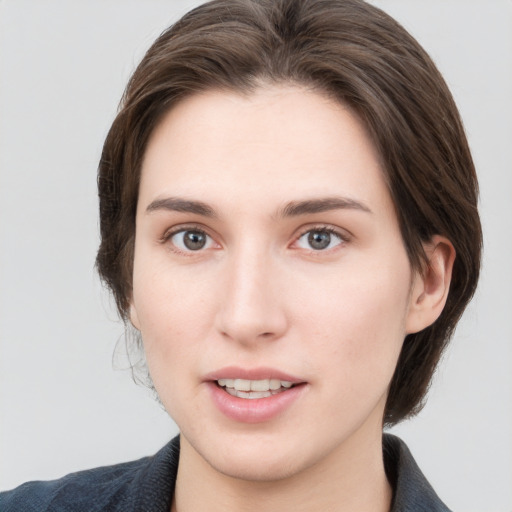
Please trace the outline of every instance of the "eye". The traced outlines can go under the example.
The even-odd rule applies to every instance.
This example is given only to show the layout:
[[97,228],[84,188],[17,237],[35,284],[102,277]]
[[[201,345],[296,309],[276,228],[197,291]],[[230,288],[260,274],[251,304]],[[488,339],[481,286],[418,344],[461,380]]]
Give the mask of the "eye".
[[325,228],[311,229],[298,238],[297,244],[300,248],[312,250],[316,251],[320,251],[333,248],[341,244],[345,241],[342,236],[332,229]]
[[210,248],[213,246],[213,239],[203,231],[196,229],[184,229],[171,234],[168,239],[177,249],[183,252],[198,251]]

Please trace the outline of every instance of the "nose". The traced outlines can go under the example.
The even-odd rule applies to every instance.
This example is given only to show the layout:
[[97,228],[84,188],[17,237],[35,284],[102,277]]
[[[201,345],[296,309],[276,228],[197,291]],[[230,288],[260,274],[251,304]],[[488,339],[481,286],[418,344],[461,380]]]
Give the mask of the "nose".
[[287,318],[284,307],[284,296],[282,285],[279,281],[277,265],[270,255],[246,251],[232,256],[228,263],[224,281],[225,286],[220,301],[221,302],[217,317],[217,329],[223,336],[246,346],[252,346],[264,340],[275,340],[283,336],[287,328]]

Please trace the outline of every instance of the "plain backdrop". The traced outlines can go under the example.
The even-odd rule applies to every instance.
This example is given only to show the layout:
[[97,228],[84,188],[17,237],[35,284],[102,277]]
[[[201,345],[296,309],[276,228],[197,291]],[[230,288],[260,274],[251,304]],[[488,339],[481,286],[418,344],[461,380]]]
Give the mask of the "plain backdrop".
[[[30,479],[52,479],[80,469],[123,461],[154,453],[178,430],[146,390],[133,384],[124,357],[113,358],[115,345],[122,354],[124,330],[93,269],[98,239],[96,167],[104,139],[127,79],[156,35],[198,2],[161,0],[0,0],[0,489],[10,488]],[[452,509],[468,512],[512,512],[512,1],[504,0],[374,0],[407,27],[432,55],[453,91],[464,120],[481,182],[481,211],[485,234],[485,257],[480,289],[464,318],[434,382],[426,408],[418,417],[394,430],[404,438],[433,487]]]

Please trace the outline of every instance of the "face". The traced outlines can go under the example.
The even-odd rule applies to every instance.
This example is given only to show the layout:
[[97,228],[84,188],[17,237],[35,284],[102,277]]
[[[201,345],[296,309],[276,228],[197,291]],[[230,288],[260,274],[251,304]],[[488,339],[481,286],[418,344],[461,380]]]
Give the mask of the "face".
[[143,163],[137,214],[131,321],[142,333],[149,370],[160,399],[180,428],[184,444],[218,472],[247,479],[274,479],[299,473],[375,436],[380,440],[385,399],[409,321],[412,274],[377,154],[359,119],[349,109],[317,93],[293,86],[269,86],[247,96],[213,90],[184,100],[168,113],[151,137]]

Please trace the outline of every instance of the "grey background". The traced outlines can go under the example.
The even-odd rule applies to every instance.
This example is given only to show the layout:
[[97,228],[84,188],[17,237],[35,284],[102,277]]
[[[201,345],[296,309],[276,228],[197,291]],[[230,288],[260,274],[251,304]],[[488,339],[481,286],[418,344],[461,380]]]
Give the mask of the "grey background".
[[[0,0],[0,489],[10,488],[30,479],[52,479],[72,471],[136,458],[156,451],[177,431],[175,426],[144,389],[133,384],[128,370],[113,370],[112,355],[119,339],[115,368],[128,366],[122,355],[123,331],[109,298],[99,284],[93,268],[98,239],[95,173],[101,147],[127,78],[154,38],[172,21],[199,2],[151,0],[94,0],[71,2],[64,0]],[[481,182],[481,210],[485,233],[485,261],[478,294],[465,315],[432,388],[426,409],[415,419],[394,430],[405,439],[435,489],[452,509],[470,512],[510,512],[512,508],[512,6],[511,0],[374,0],[407,27],[429,51],[447,79],[462,112]]]

